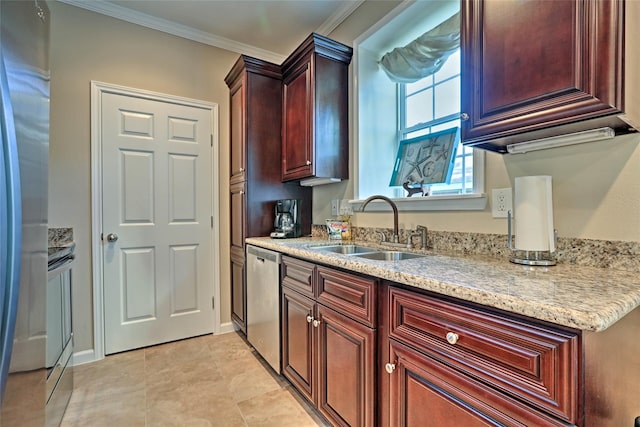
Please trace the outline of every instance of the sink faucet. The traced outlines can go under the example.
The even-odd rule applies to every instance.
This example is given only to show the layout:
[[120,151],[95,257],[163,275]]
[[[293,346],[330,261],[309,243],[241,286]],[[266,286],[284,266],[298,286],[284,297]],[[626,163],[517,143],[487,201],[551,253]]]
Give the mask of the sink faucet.
[[420,225],[416,225],[416,231],[409,234],[407,241],[407,248],[413,248],[412,241],[412,237],[420,237],[420,244],[419,249],[427,249],[427,227]]
[[389,198],[385,196],[381,195],[373,195],[366,199],[362,204],[359,211],[363,212],[368,203],[376,199],[385,201],[390,205],[393,211],[394,228],[393,229],[392,243],[399,243],[398,226],[398,210],[396,204]]

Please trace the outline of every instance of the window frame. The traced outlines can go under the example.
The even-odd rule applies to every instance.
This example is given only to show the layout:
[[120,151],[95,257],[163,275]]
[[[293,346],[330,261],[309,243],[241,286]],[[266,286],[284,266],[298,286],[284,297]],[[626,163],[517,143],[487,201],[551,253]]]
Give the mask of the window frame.
[[[367,61],[372,53],[362,45],[373,35],[382,30],[397,17],[407,12],[419,2],[415,3],[404,3],[398,6],[354,41],[353,71],[354,75],[352,90],[353,144],[353,174],[352,174],[354,197],[350,202],[354,209],[358,209],[369,194],[361,196],[360,178],[362,171],[360,167],[360,157],[362,149],[360,145],[360,127],[363,123],[360,107],[361,88],[365,86],[361,74],[361,67],[372,67]],[[472,157],[474,162],[473,171],[474,184],[472,192],[464,194],[453,194],[433,195],[421,197],[391,197],[401,211],[435,211],[450,210],[454,211],[477,210],[484,210],[487,204],[487,197],[484,192],[485,186],[485,151],[474,148]],[[383,202],[374,201],[367,206],[367,210],[389,210],[389,206]],[[396,90],[396,104],[398,101],[399,94]],[[395,126],[398,133],[398,125],[396,121]],[[396,150],[398,142],[396,137]],[[365,76],[367,71],[362,71]]]

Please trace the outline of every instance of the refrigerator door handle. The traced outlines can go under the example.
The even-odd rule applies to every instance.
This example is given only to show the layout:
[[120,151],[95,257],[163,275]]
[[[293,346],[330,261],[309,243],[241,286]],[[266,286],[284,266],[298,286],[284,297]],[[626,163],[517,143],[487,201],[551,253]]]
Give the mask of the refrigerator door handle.
[[0,250],[2,257],[0,269],[6,279],[0,287],[0,403],[4,394],[13,343],[19,286],[20,282],[20,272],[22,233],[21,226],[22,220],[20,178],[17,144],[13,111],[11,104],[9,89],[4,60],[0,53],[0,113],[2,120],[0,126],[0,139],[2,151],[0,156],[2,172],[0,182],[5,188],[6,197],[2,202],[6,208],[0,225],[7,246]]

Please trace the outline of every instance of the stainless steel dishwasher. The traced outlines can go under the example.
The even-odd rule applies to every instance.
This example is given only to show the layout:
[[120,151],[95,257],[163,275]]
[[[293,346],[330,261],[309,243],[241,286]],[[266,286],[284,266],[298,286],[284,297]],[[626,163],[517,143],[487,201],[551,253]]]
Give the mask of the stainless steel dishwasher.
[[247,244],[246,248],[247,258],[246,271],[247,287],[247,338],[249,342],[277,373],[280,373],[280,331],[279,276],[281,257],[280,253],[252,246]]

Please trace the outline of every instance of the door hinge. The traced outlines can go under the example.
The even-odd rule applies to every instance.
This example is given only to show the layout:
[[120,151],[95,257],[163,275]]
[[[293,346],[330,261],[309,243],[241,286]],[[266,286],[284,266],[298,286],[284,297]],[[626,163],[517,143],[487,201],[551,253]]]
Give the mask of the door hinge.
[[215,227],[214,226],[214,219],[212,215],[211,217],[211,228]]
[[210,144],[212,148],[213,146],[213,134],[210,134]]
[[215,297],[212,297],[212,309],[216,310],[215,309]]

